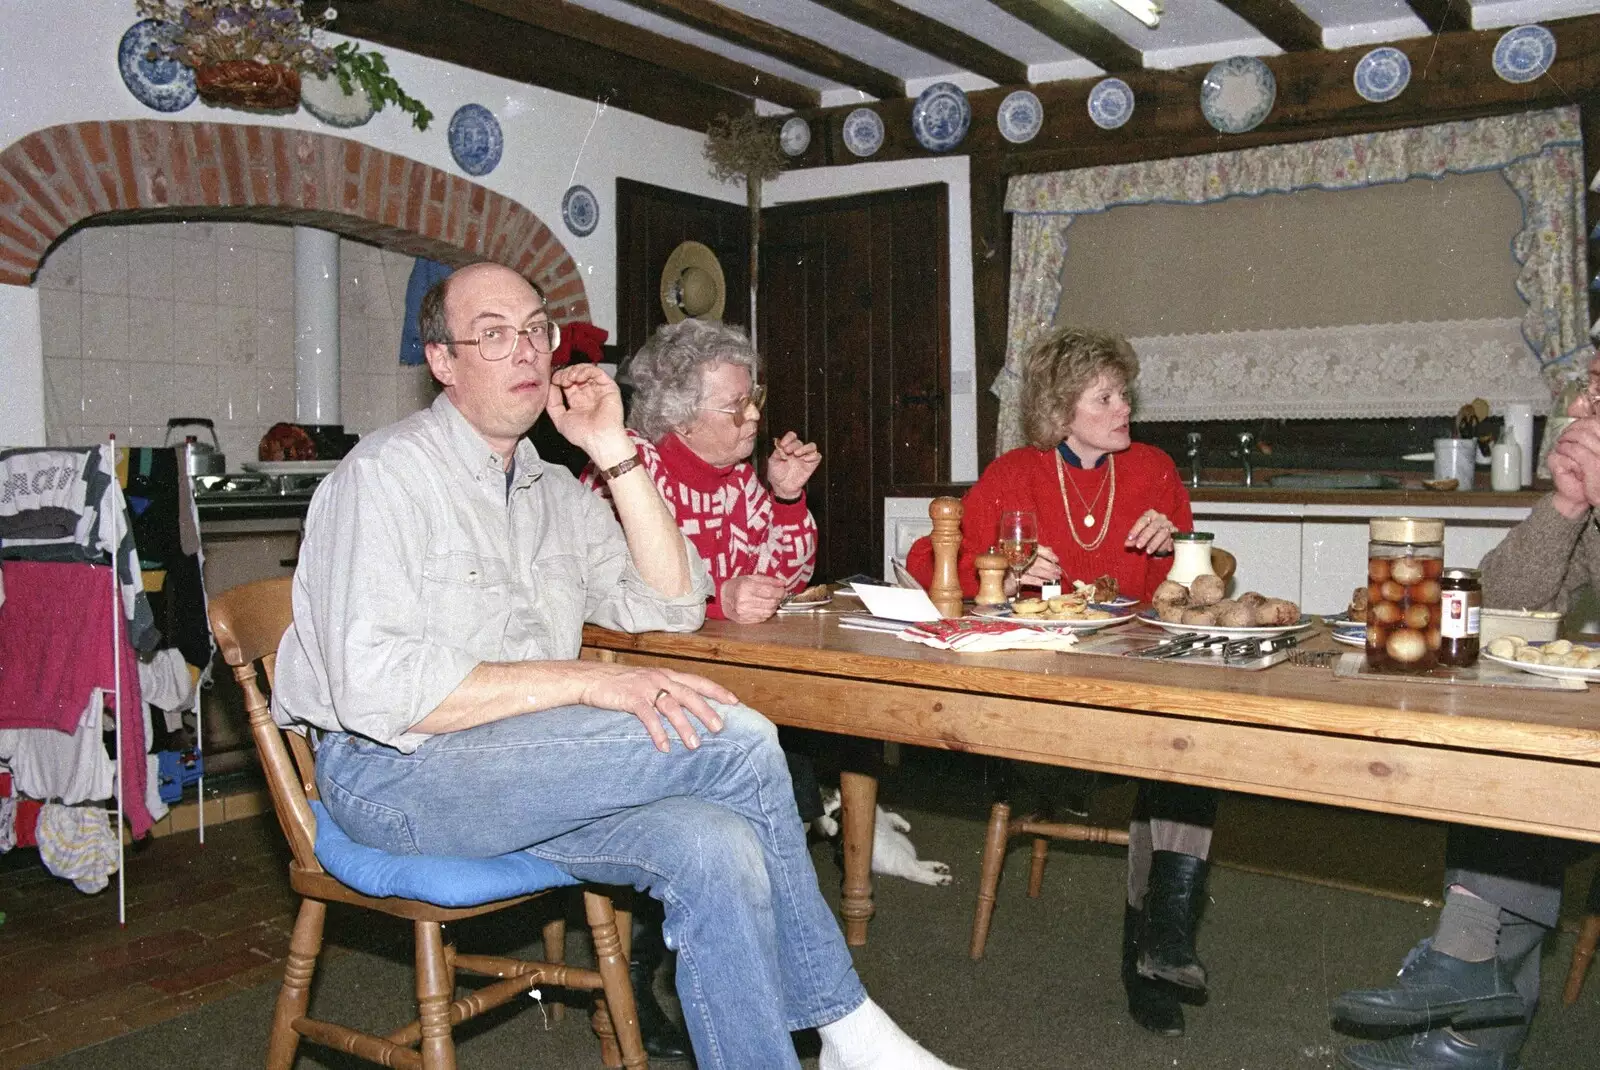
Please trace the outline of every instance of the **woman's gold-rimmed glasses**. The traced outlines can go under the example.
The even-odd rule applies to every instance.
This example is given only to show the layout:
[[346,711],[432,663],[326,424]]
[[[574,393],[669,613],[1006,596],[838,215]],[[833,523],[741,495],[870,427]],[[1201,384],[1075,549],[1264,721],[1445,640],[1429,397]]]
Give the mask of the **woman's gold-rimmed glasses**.
[[703,411],[715,412],[731,415],[736,426],[742,426],[749,418],[749,409],[753,407],[758,415],[763,411],[767,395],[766,385],[754,385],[749,394],[734,400],[730,407],[698,406]]

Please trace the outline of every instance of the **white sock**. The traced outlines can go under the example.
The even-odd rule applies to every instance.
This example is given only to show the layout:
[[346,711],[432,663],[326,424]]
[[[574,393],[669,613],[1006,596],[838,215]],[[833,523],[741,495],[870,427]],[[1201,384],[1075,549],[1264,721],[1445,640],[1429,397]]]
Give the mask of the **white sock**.
[[897,1026],[881,1008],[869,998],[843,1018],[818,1028],[822,1043],[818,1070],[955,1070],[946,1063],[929,1053]]

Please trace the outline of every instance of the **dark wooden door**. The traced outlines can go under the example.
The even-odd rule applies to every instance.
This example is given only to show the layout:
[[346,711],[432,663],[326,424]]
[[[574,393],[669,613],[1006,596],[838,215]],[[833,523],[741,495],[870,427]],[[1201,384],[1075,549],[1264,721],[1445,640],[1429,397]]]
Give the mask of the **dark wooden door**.
[[857,572],[881,572],[882,500],[893,486],[945,482],[948,478],[949,430],[948,400],[949,317],[946,186],[938,184],[860,196],[779,206],[764,210],[758,332],[770,390],[764,441],[791,429],[819,444],[825,459],[808,486],[809,502],[821,530],[817,577],[829,581]]
[[616,181],[618,246],[617,253],[617,332],[614,341],[623,357],[635,353],[666,318],[660,303],[660,280],[668,255],[684,240],[695,240],[710,247],[716,254],[725,276],[727,295],[723,319],[728,325],[749,326],[748,210],[744,203],[724,202],[620,178]]

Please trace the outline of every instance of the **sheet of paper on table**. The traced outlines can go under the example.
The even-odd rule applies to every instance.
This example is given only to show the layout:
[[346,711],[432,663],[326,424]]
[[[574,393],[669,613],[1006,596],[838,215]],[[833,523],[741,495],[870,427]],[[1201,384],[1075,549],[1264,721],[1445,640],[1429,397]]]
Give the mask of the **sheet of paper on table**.
[[924,591],[920,587],[913,589],[855,583],[850,586],[854,592],[865,604],[869,613],[875,617],[910,623],[916,623],[939,620],[942,616]]

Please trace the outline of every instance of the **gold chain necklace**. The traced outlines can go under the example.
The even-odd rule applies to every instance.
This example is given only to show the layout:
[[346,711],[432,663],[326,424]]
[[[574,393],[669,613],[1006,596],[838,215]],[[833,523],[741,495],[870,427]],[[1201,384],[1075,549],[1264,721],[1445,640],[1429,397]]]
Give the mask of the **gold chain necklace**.
[[[1065,464],[1058,449],[1054,452],[1059,489],[1068,521],[1069,532],[1082,550],[1093,552],[1104,542],[1109,526],[1102,526],[1098,533],[1090,542],[1086,542],[1078,536],[1073,519],[1066,487]],[[1114,505],[1116,482],[1114,454],[1108,462],[1109,471],[1102,481],[1102,492],[1109,484],[1109,496],[1105,510],[1108,518]],[[1096,524],[1091,505],[1085,506],[1084,526],[1092,529]],[[1095,502],[1099,500],[1100,495],[1097,491]]]

